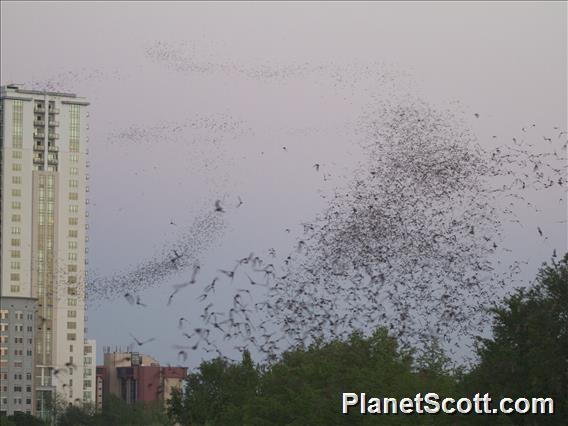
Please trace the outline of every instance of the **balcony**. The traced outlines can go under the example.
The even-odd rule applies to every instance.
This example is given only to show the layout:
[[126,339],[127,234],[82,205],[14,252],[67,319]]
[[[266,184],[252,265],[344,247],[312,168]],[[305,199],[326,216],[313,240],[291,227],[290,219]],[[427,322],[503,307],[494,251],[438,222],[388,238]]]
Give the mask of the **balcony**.
[[59,135],[58,133],[50,132],[48,134],[48,139],[59,139]]
[[34,139],[35,138],[39,138],[43,139],[45,137],[45,133],[42,131],[35,130],[33,134]]
[[34,126],[43,126],[41,127],[45,126],[45,120],[41,119],[34,119]]
[[45,105],[41,104],[35,104],[34,109],[34,113],[45,113]]
[[34,150],[39,150],[43,151],[45,146],[43,145],[45,144],[41,143],[36,142],[34,145]]
[[59,108],[51,107],[49,107],[48,110],[49,113],[52,114],[59,114],[60,111]]
[[52,152],[58,152],[58,147],[52,144],[48,144],[48,150]]
[[47,376],[36,376],[36,386],[41,387],[51,387],[52,385],[52,378]]
[[38,163],[43,164],[44,160],[43,161],[43,156],[39,155],[34,155],[33,160],[34,163]]
[[49,120],[48,123],[49,126],[52,127],[57,127],[59,126],[59,122],[54,120]]

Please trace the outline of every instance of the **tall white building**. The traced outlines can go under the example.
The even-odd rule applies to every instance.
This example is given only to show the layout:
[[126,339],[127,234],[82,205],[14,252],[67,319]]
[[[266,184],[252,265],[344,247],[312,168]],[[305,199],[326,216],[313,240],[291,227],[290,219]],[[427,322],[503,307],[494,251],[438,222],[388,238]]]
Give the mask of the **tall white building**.
[[72,94],[25,90],[13,84],[0,88],[0,122],[1,172],[0,301],[0,374],[1,384],[0,414],[9,414],[19,410],[45,417],[56,393],[70,403],[84,402],[84,377],[88,374],[84,372],[85,354],[85,347],[94,348],[94,342],[85,343],[85,317],[86,212],[88,132],[88,102]]

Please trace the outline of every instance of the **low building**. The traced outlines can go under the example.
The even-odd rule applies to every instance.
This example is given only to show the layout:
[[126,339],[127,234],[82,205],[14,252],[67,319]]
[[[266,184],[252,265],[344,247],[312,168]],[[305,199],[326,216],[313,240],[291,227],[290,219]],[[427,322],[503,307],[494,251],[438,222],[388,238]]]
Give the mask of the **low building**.
[[181,388],[187,373],[187,367],[176,367],[162,366],[152,357],[135,352],[114,352],[106,351],[104,355],[104,366],[97,367],[97,376],[102,381],[103,399],[108,395],[114,395],[129,403],[139,402],[150,403],[160,401],[164,403],[171,398],[172,390]]
[[23,412],[34,415],[35,401],[35,377],[34,373],[35,361],[35,351],[34,353],[37,299],[14,297],[1,297],[0,302],[0,415],[12,415],[17,412]]
[[95,405],[98,412],[102,411],[103,399],[104,380],[105,374],[105,370],[104,366],[96,366],[96,384]]

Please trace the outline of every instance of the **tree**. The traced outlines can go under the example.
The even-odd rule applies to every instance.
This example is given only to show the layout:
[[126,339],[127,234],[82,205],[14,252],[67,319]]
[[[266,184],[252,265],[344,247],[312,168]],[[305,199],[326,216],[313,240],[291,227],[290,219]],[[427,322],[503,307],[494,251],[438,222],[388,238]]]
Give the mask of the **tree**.
[[[399,398],[413,396],[420,392],[435,392],[447,396],[454,395],[456,383],[443,364],[436,364],[436,371],[430,371],[430,366],[425,364],[417,371],[412,351],[401,348],[396,338],[389,335],[386,329],[380,327],[369,338],[355,332],[347,340],[336,340],[325,343],[319,341],[306,349],[301,348],[285,353],[279,362],[267,369],[261,380],[261,386],[251,408],[247,410],[249,424],[260,425],[305,425],[375,424],[379,420],[374,416],[361,416],[357,409],[346,415],[341,415],[341,396],[343,392],[363,392],[373,396]],[[399,416],[381,416],[380,423],[387,425],[413,425],[418,421],[415,416],[403,415]],[[423,419],[441,425],[454,423],[455,419],[448,417],[436,417],[436,419]],[[425,377],[435,377],[436,381],[426,382]]]
[[502,305],[491,310],[494,316],[493,337],[488,339],[480,339],[478,350],[480,362],[469,378],[469,388],[491,392],[495,398],[504,397],[550,397],[554,399],[556,415],[552,416],[513,416],[509,419],[516,425],[568,425],[568,253],[562,260],[558,262],[552,261],[550,266],[546,264],[539,271],[535,285],[531,288],[519,290],[514,294],[506,299]]
[[241,362],[232,364],[221,358],[201,363],[197,373],[190,374],[186,380],[186,388],[184,393],[176,391],[168,404],[168,413],[171,419],[184,425],[193,424],[203,425],[208,424],[215,424],[232,425],[243,424],[243,408],[250,399],[254,398],[257,387],[259,374],[252,360],[249,352],[245,351]]
[[57,420],[57,424],[60,426],[85,426],[96,425],[95,420],[91,414],[87,411],[78,406],[74,405],[70,405],[61,413]]
[[15,412],[13,415],[5,417],[0,417],[0,424],[3,426],[46,426],[47,424],[37,417],[33,416],[33,415],[21,412]]
[[[188,376],[184,393],[177,392],[170,402],[168,411],[171,419],[183,425],[322,425],[374,423],[377,418],[361,416],[355,411],[347,417],[341,414],[341,392],[366,392],[377,396],[400,397],[414,396],[418,392],[437,392],[441,395],[454,395],[458,383],[448,371],[443,353],[439,350],[421,363],[417,370],[411,351],[400,348],[397,339],[389,335],[386,329],[380,327],[370,338],[356,332],[346,340],[318,341],[307,348],[301,347],[284,352],[279,360],[271,365],[255,366],[246,351],[240,363],[231,364],[220,358],[202,363],[197,372]],[[416,423],[416,416],[386,416],[381,418],[381,423],[388,425],[411,425]],[[436,424],[453,424],[455,417],[435,418]]]

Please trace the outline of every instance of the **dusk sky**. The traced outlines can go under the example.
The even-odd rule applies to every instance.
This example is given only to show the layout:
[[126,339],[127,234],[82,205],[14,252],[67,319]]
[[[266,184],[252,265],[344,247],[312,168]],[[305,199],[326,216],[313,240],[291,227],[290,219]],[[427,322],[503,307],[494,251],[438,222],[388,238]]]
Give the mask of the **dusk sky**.
[[[253,253],[266,255],[271,248],[281,257],[294,250],[303,227],[324,210],[332,193],[352,181],[365,158],[362,123],[385,107],[417,101],[449,114],[486,150],[524,139],[533,153],[558,151],[565,159],[560,132],[567,130],[567,6],[565,2],[440,3],[311,3],[53,2],[1,2],[1,84],[18,83],[23,87],[76,93],[90,101],[88,275],[107,282],[153,260],[171,256],[171,246],[193,244],[194,262],[201,267],[198,279],[205,285],[222,269],[231,269],[236,261]],[[197,327],[202,308],[197,287],[185,290],[170,305],[166,305],[173,285],[189,278],[191,266],[145,284],[137,294],[148,307],[132,306],[119,293],[110,298],[93,296],[88,310],[87,335],[97,340],[99,361],[103,346],[127,348],[133,337],[157,339],[137,349],[167,363],[179,363],[172,345],[181,344],[178,320],[182,315]],[[526,194],[528,208],[512,207],[520,223],[503,223],[502,245],[513,251],[492,261],[526,260],[518,277],[528,283],[544,261],[567,252],[566,213],[566,184]],[[195,221],[214,214],[216,199],[226,211],[216,217],[212,230],[205,232]],[[190,352],[189,366],[213,355],[198,351]],[[546,138],[553,138],[556,145],[546,145]],[[546,237],[539,239],[538,227]]]

